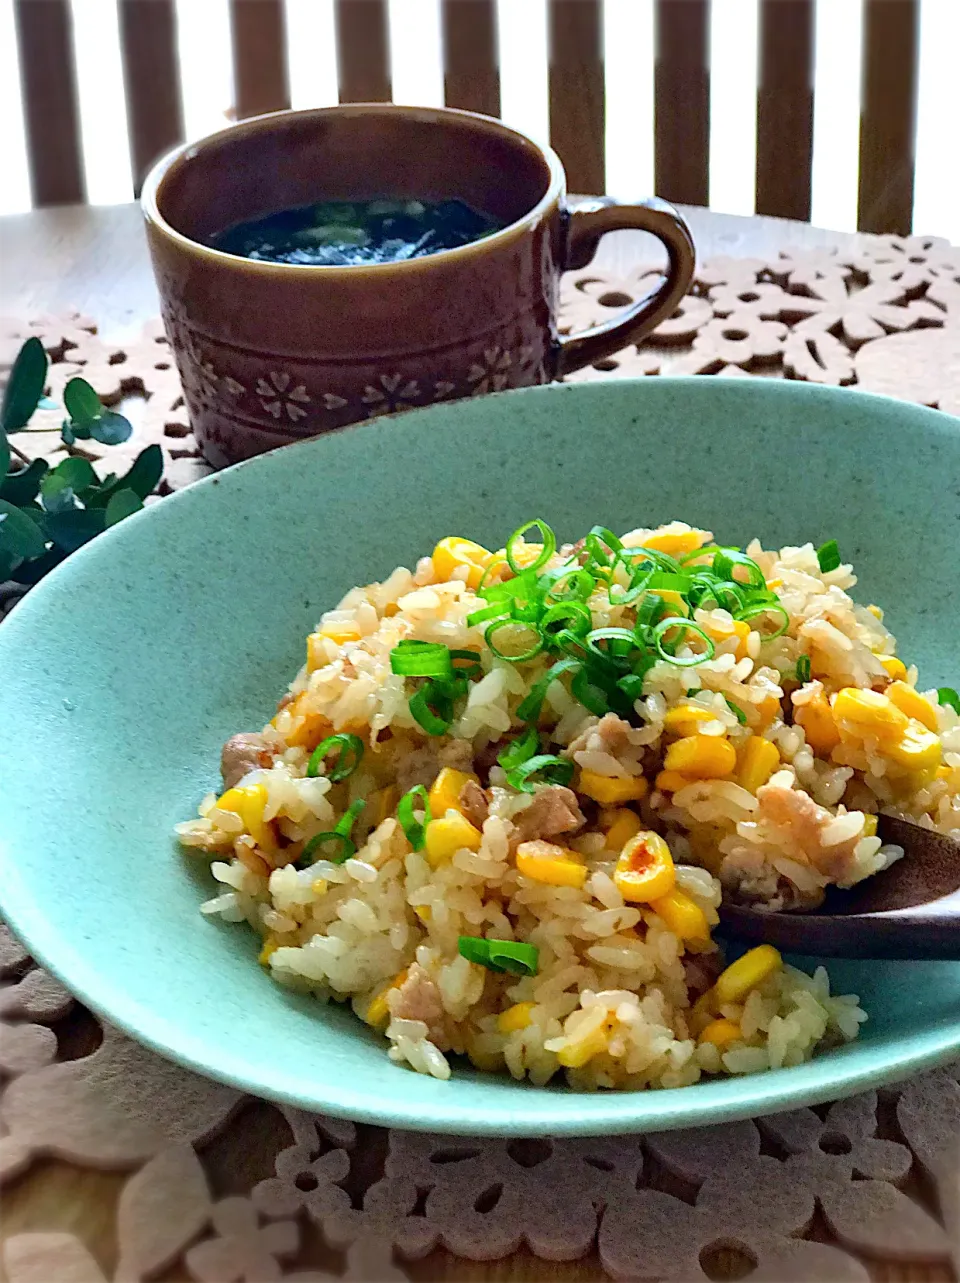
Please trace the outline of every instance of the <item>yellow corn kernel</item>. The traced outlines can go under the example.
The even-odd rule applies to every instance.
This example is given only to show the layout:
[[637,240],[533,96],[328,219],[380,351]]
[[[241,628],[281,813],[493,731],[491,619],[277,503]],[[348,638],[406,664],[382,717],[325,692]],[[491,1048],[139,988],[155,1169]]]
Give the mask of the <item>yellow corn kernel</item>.
[[662,600],[668,608],[667,614],[675,616],[690,617],[690,606],[681,594],[674,590],[665,590],[658,593]]
[[644,540],[641,546],[666,553],[671,556],[692,552],[702,547],[707,540],[707,532],[696,529],[677,529],[670,526],[653,533]]
[[608,1043],[606,1033],[602,1027],[593,1032],[576,1044],[564,1048],[558,1052],[558,1060],[561,1065],[567,1068],[581,1068],[593,1057],[606,1051]]
[[933,705],[913,687],[903,681],[897,680],[888,686],[885,693],[895,706],[909,718],[919,722],[929,731],[936,732],[938,728],[938,715]]
[[686,704],[669,709],[664,717],[664,729],[672,734],[682,737],[695,735],[703,724],[717,720],[717,713],[700,705]]
[[960,768],[952,768],[945,763],[937,768],[935,776],[936,779],[946,780],[950,779],[955,769],[960,771]]
[[656,788],[663,792],[673,793],[687,786],[691,781],[676,771],[663,770],[659,772],[655,780]]
[[385,1025],[388,1021],[390,1015],[387,996],[391,990],[402,985],[407,977],[409,970],[405,969],[383,988],[373,999],[367,1009],[364,1019],[367,1024],[375,1028]]
[[501,1070],[504,1066],[503,1053],[486,1049],[481,1045],[485,1035],[478,1035],[468,1030],[465,1041],[465,1048],[469,1061],[479,1070],[489,1073]]
[[320,626],[315,633],[310,634],[307,639],[307,668],[310,673],[330,662],[323,641],[330,641],[339,646],[351,641],[358,641],[362,637],[359,630],[354,624],[346,622],[333,622]]
[[643,776],[619,777],[605,776],[588,769],[583,769],[580,773],[578,791],[604,805],[613,805],[642,799],[648,791],[649,785]]
[[758,788],[767,783],[780,762],[780,755],[776,746],[770,741],[762,737],[753,735],[749,738],[741,751],[737,773],[738,783],[749,792],[755,794]]
[[531,1014],[535,1004],[531,1002],[519,1002],[507,1009],[498,1016],[497,1025],[499,1033],[506,1035],[520,1030],[527,1027],[531,1022]]
[[643,830],[627,842],[618,859],[613,877],[616,886],[626,901],[637,903],[648,903],[668,895],[675,887],[675,871],[672,857],[665,841],[658,834]]
[[475,542],[455,536],[443,538],[436,546],[432,555],[433,568],[438,581],[445,582],[449,580],[457,568],[466,566],[468,570],[466,582],[468,587],[475,589],[479,586],[484,571],[493,559],[493,554]]
[[734,1042],[741,1039],[743,1035],[740,1026],[735,1021],[725,1018],[713,1019],[702,1031],[697,1039],[698,1043],[711,1043],[719,1049],[724,1049]]
[[608,850],[619,852],[631,838],[641,831],[643,826],[641,820],[634,812],[627,808],[622,808],[611,813],[612,819],[606,829],[605,844]]
[[[511,551],[514,560],[522,569],[532,565],[542,554],[544,546],[540,543],[532,542],[528,543],[524,540],[514,545]],[[503,563],[505,567],[509,565],[506,559],[506,548],[501,548],[494,555],[497,560]]]
[[388,785],[376,791],[369,800],[372,804],[370,814],[374,829],[386,819],[394,814],[399,801],[399,788],[395,785]]
[[783,585],[783,580],[779,576],[766,581],[766,585],[769,590],[774,591],[782,587]]
[[661,919],[666,927],[683,941],[708,941],[710,937],[710,929],[704,912],[688,894],[679,888],[675,887],[667,894],[652,901],[650,906]]
[[269,959],[279,946],[276,940],[273,936],[268,936],[265,940],[258,956],[258,961],[261,966],[267,967],[269,964]]
[[874,604],[869,604],[866,608],[872,615],[880,621],[882,621],[884,617],[884,612],[880,607]]
[[881,654],[877,657],[889,676],[896,681],[904,681],[907,675],[907,671],[906,667],[898,657],[890,655]]
[[582,888],[588,875],[588,870],[573,851],[545,841],[534,840],[520,843],[516,853],[516,866],[519,873],[532,880],[550,885]]
[[833,712],[836,720],[850,723],[854,728],[864,734],[869,734],[885,740],[898,740],[907,728],[908,718],[886,695],[872,690],[845,687],[836,694],[833,701]]
[[884,743],[883,748],[884,755],[899,766],[912,773],[935,775],[936,769],[941,765],[941,744],[938,737],[917,720],[911,719],[902,737],[893,743]]
[[326,880],[322,878],[316,878],[311,884],[311,891],[314,895],[319,896],[325,894],[328,888],[328,884]]
[[736,767],[736,751],[725,738],[715,736],[695,735],[678,739],[669,746],[665,757],[664,766],[667,771],[677,771],[686,776],[699,779],[715,779],[730,775]]
[[482,841],[482,833],[464,817],[458,813],[449,813],[427,823],[425,835],[425,853],[430,866],[434,868],[451,859],[457,850],[466,848],[472,851],[478,851]]
[[439,773],[429,791],[429,801],[431,814],[435,816],[444,816],[449,809],[460,810],[459,798],[461,790],[466,783],[477,780],[477,776],[444,766]]
[[218,809],[230,811],[239,816],[246,832],[250,834],[259,846],[270,847],[275,845],[273,833],[268,822],[264,822],[263,815],[267,799],[267,790],[264,784],[259,783],[229,789],[219,798],[216,804]]
[[771,693],[763,698],[757,706],[757,711],[759,715],[761,725],[765,726],[774,720],[775,717],[781,713],[781,706],[780,701],[777,696]]
[[816,754],[825,758],[839,744],[840,738],[830,706],[824,697],[819,696],[808,702],[796,707],[794,721],[804,729],[806,741]]
[[748,951],[723,971],[713,987],[718,1005],[742,1001],[747,995],[783,966],[781,954],[771,945],[760,945]]
[[748,621],[736,620],[733,626],[738,639],[738,644],[735,653],[735,658],[739,660],[746,657],[748,652],[748,641],[751,630]]
[[863,833],[863,837],[871,837],[876,836],[878,825],[878,820],[876,815],[872,814],[865,814],[864,820]]
[[414,912],[421,922],[428,923],[432,918],[432,908],[428,905],[413,906]]

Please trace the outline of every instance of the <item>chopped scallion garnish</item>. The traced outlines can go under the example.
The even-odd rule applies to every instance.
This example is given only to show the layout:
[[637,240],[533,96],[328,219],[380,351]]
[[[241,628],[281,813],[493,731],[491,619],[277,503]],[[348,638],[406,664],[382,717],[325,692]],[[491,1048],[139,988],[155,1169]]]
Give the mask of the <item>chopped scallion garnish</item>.
[[956,713],[960,714],[960,695],[955,689],[948,687],[941,687],[937,689],[938,702],[940,705],[952,707]]
[[564,673],[572,671],[579,667],[579,661],[574,658],[566,658],[558,661],[539,679],[534,684],[516,711],[518,718],[523,721],[535,722],[539,717],[549,686]]
[[804,654],[798,657],[796,664],[796,680],[801,684],[807,684],[811,679],[812,672],[811,665],[811,661],[809,655]]
[[518,975],[536,975],[539,958],[539,952],[536,946],[521,942],[487,939],[460,935],[458,942],[458,952],[470,961],[476,963],[496,972],[508,972]]
[[740,724],[745,725],[747,720],[746,714],[743,709],[728,697],[724,696],[725,701],[731,711],[736,717]]
[[[714,657],[715,647],[712,640],[701,626],[683,617],[668,617],[657,624],[653,631],[654,645],[660,657],[670,663],[680,667],[691,667],[710,660]],[[681,632],[681,637],[670,643],[675,646],[689,633],[701,638],[706,643],[706,650],[702,653],[682,659],[664,649],[665,634],[675,629]]]
[[514,740],[499,754],[497,759],[500,766],[508,772],[521,765],[536,755],[539,748],[539,733],[534,725],[529,725],[521,736]]
[[[406,836],[415,852],[423,848],[425,840],[425,827],[432,817],[427,790],[423,785],[416,785],[403,795],[397,807],[397,817]],[[422,822],[417,819],[414,808],[418,803],[424,817]]]
[[412,716],[427,734],[437,736],[446,734],[452,724],[453,717],[452,700],[448,691],[439,683],[428,681],[421,686],[410,699],[409,708]]
[[572,760],[553,755],[535,755],[507,772],[507,782],[514,789],[521,792],[534,792],[538,784],[547,784],[568,785],[573,776],[574,766]]
[[823,544],[817,551],[818,564],[822,573],[828,573],[838,568],[841,564],[841,559],[838,544],[834,538]]
[[[551,527],[541,519],[532,519],[512,533],[505,546],[505,553],[508,565],[518,576],[525,571],[535,573],[548,564],[556,549],[556,537]],[[541,550],[535,561],[528,566],[521,565],[516,558],[516,553],[524,544],[524,534],[535,527],[540,531],[542,538]]]
[[[485,641],[493,654],[497,657],[512,663],[526,662],[540,653],[544,647],[544,639],[542,633],[533,625],[520,620],[507,618],[496,620],[489,624],[484,634]],[[493,640],[496,635],[506,629],[512,630],[510,635],[516,640],[516,649],[504,650],[502,646]]]
[[394,675],[424,677],[444,680],[450,678],[452,671],[451,653],[448,648],[442,644],[411,640],[404,640],[392,649],[390,654],[391,668]]
[[317,777],[326,755],[337,749],[337,756],[326,771],[326,778],[335,783],[346,778],[357,768],[363,755],[364,749],[363,742],[355,735],[347,733],[338,733],[323,739],[311,755],[307,767],[307,776]]

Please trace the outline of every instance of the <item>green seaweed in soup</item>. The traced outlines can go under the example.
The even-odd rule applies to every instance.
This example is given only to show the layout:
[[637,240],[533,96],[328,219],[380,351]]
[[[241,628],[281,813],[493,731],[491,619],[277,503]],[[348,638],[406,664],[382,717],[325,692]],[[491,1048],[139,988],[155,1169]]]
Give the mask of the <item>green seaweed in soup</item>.
[[387,263],[419,258],[474,242],[501,228],[504,224],[456,199],[433,203],[415,200],[404,201],[385,199],[361,202],[326,202],[280,211],[258,219],[236,224],[211,238],[212,247],[254,260],[302,265],[341,266]]

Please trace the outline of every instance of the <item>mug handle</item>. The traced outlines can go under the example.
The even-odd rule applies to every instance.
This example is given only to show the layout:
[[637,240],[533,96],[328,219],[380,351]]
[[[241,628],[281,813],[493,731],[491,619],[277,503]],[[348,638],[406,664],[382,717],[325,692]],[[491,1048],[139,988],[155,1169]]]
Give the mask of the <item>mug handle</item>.
[[624,315],[585,332],[560,338],[557,378],[595,363],[643,337],[673,312],[690,285],[695,267],[695,249],[690,229],[684,220],[670,204],[656,198],[636,204],[622,205],[608,197],[583,203],[568,210],[569,226],[565,270],[584,267],[592,260],[600,239],[606,232],[625,229],[643,230],[654,235],[664,244],[668,255],[668,268],[663,281],[630,308]]

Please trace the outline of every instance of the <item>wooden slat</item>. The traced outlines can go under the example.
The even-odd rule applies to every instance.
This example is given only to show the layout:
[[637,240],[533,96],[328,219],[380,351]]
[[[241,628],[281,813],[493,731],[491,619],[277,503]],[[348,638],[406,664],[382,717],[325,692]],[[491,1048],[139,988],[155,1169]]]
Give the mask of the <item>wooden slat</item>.
[[236,115],[238,119],[290,107],[287,68],[285,19],[283,0],[230,0],[230,11],[233,53]]
[[175,0],[119,0],[119,21],[125,93],[127,106],[130,153],[136,194],[138,195],[146,172],[157,158],[184,139],[184,128],[177,40]]
[[335,0],[339,78],[339,98],[341,102],[391,101],[392,91],[389,64],[389,38],[386,0]]
[[756,212],[806,221],[810,218],[813,133],[814,0],[760,0],[760,62],[757,113]]
[[81,202],[86,199],[76,87],[71,11],[68,0],[15,0],[15,19],[22,88],[30,183],[33,204],[39,206]]
[[709,86],[708,53],[708,0],[656,0],[655,129],[655,186],[657,195],[671,201],[705,205],[708,200]]
[[494,0],[443,0],[442,11],[444,62],[444,95],[446,105],[494,116],[500,115],[500,85],[498,65],[496,14]]
[[862,101],[859,161],[858,229],[862,231],[907,234],[911,230],[914,192],[915,130],[919,0],[864,0]]
[[604,145],[605,111],[600,0],[549,0],[549,114],[551,143],[563,161],[571,191],[602,194],[605,187]]

